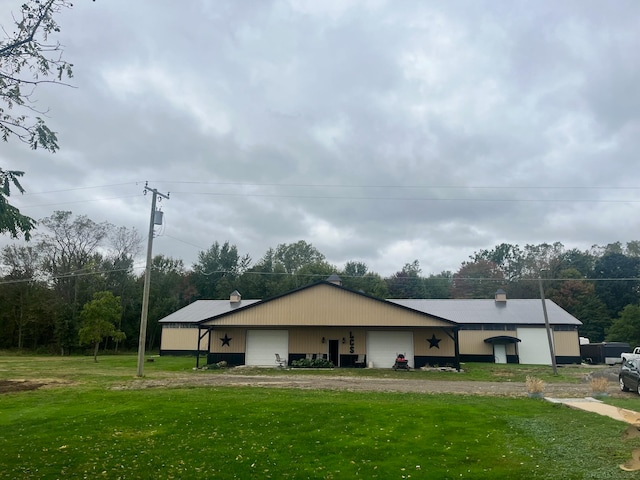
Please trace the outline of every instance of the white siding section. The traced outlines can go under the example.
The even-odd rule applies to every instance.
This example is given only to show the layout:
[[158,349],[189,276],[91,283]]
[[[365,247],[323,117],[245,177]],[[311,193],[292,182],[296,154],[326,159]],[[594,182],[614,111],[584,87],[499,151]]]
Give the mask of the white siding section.
[[288,330],[247,330],[245,364],[256,366],[270,366],[272,367],[276,365],[276,359],[275,354],[278,353],[283,360],[288,358]]
[[545,328],[518,328],[517,333],[517,337],[522,341],[518,343],[519,361],[520,364],[528,364],[551,365],[551,356],[550,354],[547,333]]
[[373,363],[373,368],[392,368],[395,362],[396,355],[401,353],[405,355],[408,361],[410,367],[414,368],[414,359],[413,332],[407,331],[369,331],[367,334],[367,363]]

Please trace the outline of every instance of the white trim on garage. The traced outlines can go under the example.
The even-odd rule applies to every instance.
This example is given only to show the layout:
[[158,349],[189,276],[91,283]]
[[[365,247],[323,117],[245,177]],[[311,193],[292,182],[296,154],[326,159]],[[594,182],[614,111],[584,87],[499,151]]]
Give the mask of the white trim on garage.
[[392,368],[397,354],[403,353],[408,360],[410,367],[414,368],[414,351],[413,332],[409,331],[367,331],[367,362],[375,368]]
[[275,355],[277,352],[283,360],[288,358],[288,330],[247,330],[245,364],[255,366],[276,366]]

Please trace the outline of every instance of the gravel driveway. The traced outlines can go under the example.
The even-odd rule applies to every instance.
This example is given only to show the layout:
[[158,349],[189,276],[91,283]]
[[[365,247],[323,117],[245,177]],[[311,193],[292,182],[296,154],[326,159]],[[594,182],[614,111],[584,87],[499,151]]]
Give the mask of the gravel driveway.
[[[252,375],[230,374],[200,375],[181,375],[160,380],[150,379],[140,379],[112,387],[116,390],[192,386],[246,386],[276,388],[320,389],[364,392],[369,391],[388,392],[442,393],[518,397],[528,396],[523,382],[497,382],[429,380],[411,378],[411,373],[407,372],[404,378],[385,378],[333,376],[295,375]],[[544,396],[579,398],[591,395],[589,384],[585,382],[580,384],[560,383],[546,383]],[[610,396],[629,396],[629,393],[620,392],[616,381],[610,379],[610,385],[608,392]]]

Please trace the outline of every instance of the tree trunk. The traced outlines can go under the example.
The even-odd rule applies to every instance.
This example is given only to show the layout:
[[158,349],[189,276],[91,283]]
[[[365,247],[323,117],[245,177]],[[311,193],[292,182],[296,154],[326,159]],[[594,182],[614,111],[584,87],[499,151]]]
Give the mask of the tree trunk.
[[95,343],[94,352],[94,363],[97,363],[97,358],[99,347],[99,342],[97,342]]

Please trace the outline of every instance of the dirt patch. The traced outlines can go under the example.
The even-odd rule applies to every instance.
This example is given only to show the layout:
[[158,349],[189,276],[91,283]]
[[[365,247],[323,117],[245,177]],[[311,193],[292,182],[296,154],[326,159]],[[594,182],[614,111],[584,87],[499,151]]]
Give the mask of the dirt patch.
[[620,465],[620,468],[625,471],[636,471],[640,470],[640,449],[634,449],[631,454],[632,458],[624,463]]
[[636,426],[631,424],[623,434],[621,439],[625,440],[632,439],[640,437],[640,429]]
[[[209,375],[205,374],[183,375],[161,379],[139,379],[112,387],[117,390],[156,388],[172,388],[198,386],[206,387],[229,386],[247,386],[267,388],[287,388],[353,391],[397,392],[462,394],[513,397],[527,397],[527,392],[524,382],[495,382],[428,380],[412,378],[410,372],[404,372],[396,378],[354,377],[337,376],[287,375],[266,376],[260,375],[221,374]],[[592,395],[588,384],[553,383],[545,385],[544,396],[568,398],[582,398]],[[611,383],[609,396],[617,396],[617,384]]]
[[46,384],[31,381],[21,380],[0,380],[0,394],[2,394],[32,390],[36,390],[44,386]]

